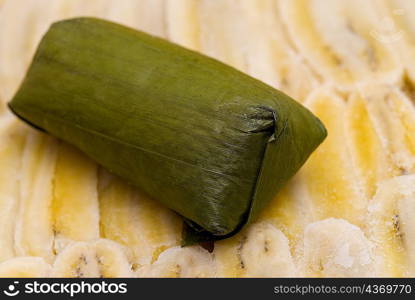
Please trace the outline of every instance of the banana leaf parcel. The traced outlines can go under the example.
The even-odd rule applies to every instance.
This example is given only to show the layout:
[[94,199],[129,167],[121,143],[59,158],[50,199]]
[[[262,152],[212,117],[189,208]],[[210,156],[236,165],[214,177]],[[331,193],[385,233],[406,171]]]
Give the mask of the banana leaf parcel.
[[110,171],[118,175],[183,216],[185,221],[184,244],[225,238],[238,232],[244,224],[252,221],[283,185],[300,168],[312,151],[326,138],[326,129],[312,113],[286,95],[220,62],[166,41],[120,25],[94,18],[77,18],[54,23],[43,38],[25,78],[9,106],[14,113],[28,123],[74,145]]

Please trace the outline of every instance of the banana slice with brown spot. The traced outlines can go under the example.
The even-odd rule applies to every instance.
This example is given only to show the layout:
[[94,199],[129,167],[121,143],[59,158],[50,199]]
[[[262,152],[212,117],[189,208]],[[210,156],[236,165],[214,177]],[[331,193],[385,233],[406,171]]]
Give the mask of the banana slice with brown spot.
[[350,152],[345,141],[346,137],[345,130],[346,114],[346,102],[341,98],[329,90],[325,88],[320,90],[315,91],[306,102],[307,106],[320,118],[325,125],[329,133],[327,138],[311,156],[299,172],[304,178],[310,202],[310,207],[315,221],[332,217],[344,219],[353,224],[364,228],[366,212],[368,201],[359,187],[356,171],[353,166],[350,160]]
[[87,242],[75,242],[70,244],[65,248],[61,252],[57,257],[53,266],[52,273],[52,277],[83,277],[102,277],[106,278],[129,277],[133,277],[132,267],[128,255],[128,249],[115,242],[104,239],[98,239],[98,240]]
[[118,178],[114,177],[103,170],[100,179],[100,194],[99,199],[100,203],[101,225],[101,236],[115,241],[130,248],[133,254],[136,268],[140,265],[148,264],[156,260],[159,254],[167,248],[178,245],[180,240],[181,234],[182,220],[170,210],[158,203],[142,194],[135,189]]
[[49,277],[51,270],[51,266],[43,259],[39,257],[15,257],[17,258],[12,258],[1,263],[0,264],[0,277],[17,278],[40,278]]
[[[407,254],[409,275],[414,278],[415,274],[415,219],[412,217],[415,212],[415,198],[413,190],[410,197],[406,195],[400,199],[398,203],[399,217],[399,230],[401,234]],[[409,183],[412,184],[413,182]],[[394,220],[398,221],[397,219]]]
[[52,215],[53,185],[53,179],[57,150],[57,142],[54,138],[34,130],[30,129],[25,141],[21,165],[20,200],[16,221],[15,238],[15,248],[17,256],[39,256],[44,258],[48,263],[54,259],[53,246],[54,237]]
[[295,264],[290,252],[289,242],[285,235],[273,225],[267,222],[263,222],[254,224],[248,228],[246,241],[241,246],[239,250],[241,263],[243,264],[245,270],[244,277],[293,277],[298,275]]
[[316,277],[366,277],[375,276],[373,247],[360,228],[342,219],[329,218],[324,220],[309,224],[304,232],[304,268],[307,276]]
[[217,267],[217,273],[218,277],[290,277],[298,275],[293,258],[292,258],[288,241],[284,234],[269,222],[263,222],[250,225],[247,229],[241,232],[237,235],[225,240],[219,241],[215,243],[214,255]]
[[61,142],[58,147],[58,153],[54,177],[54,194],[52,206],[55,237],[54,248],[56,252],[60,252],[69,241],[82,241],[93,240],[99,238],[99,210],[97,184],[97,165],[78,150],[68,144]]
[[294,1],[278,0],[281,15],[293,41],[315,70],[321,74],[327,82],[331,82],[338,87],[345,90],[351,89],[357,84],[364,82],[372,82],[397,83],[401,78],[403,69],[395,49],[387,43],[383,43],[374,37],[372,33],[377,27],[380,20],[379,10],[373,1],[358,1],[354,0],[348,1],[336,0],[332,1],[316,0],[298,0]]
[[381,183],[378,190],[369,207],[369,236],[375,245],[375,252],[377,256],[377,266],[378,272],[377,276],[388,277],[401,277],[414,276],[415,265],[414,264],[414,243],[415,231],[413,225],[413,215],[415,211],[415,175],[407,175],[392,178]]
[[100,239],[91,244],[95,251],[95,255],[98,262],[100,277],[109,278],[130,277],[134,277],[134,274],[132,270],[131,254],[127,248],[113,241],[105,239]]
[[99,265],[94,247],[91,243],[85,242],[73,242],[64,248],[57,256],[53,264],[51,275],[54,277],[82,278],[95,277],[100,277],[100,270]]
[[8,115],[4,115],[0,117],[0,206],[1,215],[0,222],[0,239],[1,243],[0,252],[0,262],[15,256],[14,241],[14,237],[15,225],[20,195],[19,194],[19,187],[21,163],[21,156],[23,152],[25,137],[27,134],[27,127],[15,118]]
[[152,265],[145,265],[137,271],[139,277],[167,277],[171,278],[177,277],[184,278],[188,277],[195,278],[202,277],[200,278],[212,277],[216,276],[215,266],[212,254],[199,246],[194,246],[190,247],[173,247],[168,249],[161,253],[157,260]]

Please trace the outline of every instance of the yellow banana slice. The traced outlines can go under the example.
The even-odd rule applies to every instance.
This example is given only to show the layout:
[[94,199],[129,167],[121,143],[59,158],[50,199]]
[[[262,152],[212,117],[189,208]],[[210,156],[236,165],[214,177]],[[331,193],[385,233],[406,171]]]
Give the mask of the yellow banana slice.
[[74,242],[65,247],[57,257],[53,265],[52,272],[52,277],[107,277],[131,277],[134,275],[132,271],[130,262],[128,258],[127,249],[120,245],[112,241],[103,239],[99,239],[95,241],[85,242]]
[[360,93],[366,99],[368,103],[369,112],[372,118],[378,134],[385,148],[391,156],[395,164],[400,168],[402,173],[415,172],[415,136],[414,132],[415,110],[414,106],[408,98],[400,91],[395,88],[387,86],[366,86],[361,88]]
[[91,277],[99,277],[100,273],[100,270],[94,247],[90,243],[86,242],[73,242],[63,249],[56,258],[53,264],[52,269],[51,276],[54,277],[86,278]]
[[413,215],[415,211],[415,175],[406,175],[393,178],[385,181],[380,184],[378,190],[369,207],[369,236],[375,245],[375,251],[377,258],[378,276],[393,277],[414,276],[414,241],[415,231],[413,225]]
[[117,243],[110,240],[100,239],[91,244],[95,251],[95,255],[98,262],[100,277],[108,278],[127,277],[133,277],[134,275],[132,269],[131,258],[129,252],[127,248]]
[[321,74],[327,82],[331,82],[340,88],[346,90],[351,89],[354,85],[364,82],[374,82],[395,83],[401,78],[402,68],[395,50],[391,45],[381,42],[373,36],[373,30],[376,30],[380,17],[374,1],[360,1],[354,0],[348,1],[336,0],[332,1],[318,0],[280,0],[278,2],[282,17],[293,40],[298,48],[306,57],[315,70]]
[[0,264],[0,277],[31,278],[36,278],[49,277],[51,270],[51,266],[43,259],[39,257],[17,257],[5,261]]
[[249,226],[247,229],[232,237],[215,243],[214,254],[218,277],[288,277],[297,275],[295,264],[291,255],[288,241],[283,233],[270,223],[266,222],[261,222]]
[[360,179],[359,181],[362,185],[363,192],[368,199],[372,198],[376,191],[377,185],[382,180],[398,175],[399,171],[393,162],[391,156],[386,150],[382,144],[381,138],[376,131],[375,126],[370,116],[368,104],[366,100],[358,93],[354,93],[349,97],[346,109],[346,128],[345,132],[346,136],[346,142],[348,142],[351,155],[350,157]]
[[307,276],[316,277],[362,277],[375,276],[374,259],[371,243],[365,236],[360,228],[342,219],[329,218],[324,220],[309,224],[304,232],[304,265]]
[[[400,230],[406,251],[407,255],[408,263],[408,271],[410,276],[415,277],[415,221],[413,217],[415,210],[415,193],[412,192],[410,196],[405,195],[398,203],[398,210],[400,213],[399,218],[399,222]],[[410,184],[414,183],[412,181]]]
[[119,179],[110,175],[104,171],[100,179],[100,194],[99,199],[100,203],[101,225],[101,236],[115,241],[130,248],[134,256],[134,260],[136,264],[141,265],[148,264],[157,259],[158,255],[167,248],[174,246],[178,244],[181,236],[181,221],[179,217],[163,206],[143,195],[133,188]]
[[97,186],[97,165],[78,150],[65,143],[61,142],[59,145],[54,177],[54,194],[52,206],[53,220],[53,225],[55,236],[55,251],[59,252],[66,244],[72,240],[77,241],[85,241],[99,238],[99,208]]
[[20,189],[20,201],[16,223],[15,240],[16,254],[19,256],[38,256],[42,257],[48,262],[53,261],[53,241],[54,237],[51,206],[53,197],[52,183],[55,165],[57,148],[57,141],[53,138],[30,128],[30,132],[26,137],[22,159],[22,171]]
[[189,277],[215,277],[215,267],[212,255],[210,253],[199,246],[193,246],[191,247],[172,247],[161,253],[157,260],[152,265],[146,265],[139,269],[138,273],[139,277],[182,277],[180,278]]
[[0,262],[13,257],[15,253],[14,248],[14,236],[15,224],[19,200],[19,187],[21,159],[25,137],[27,133],[27,127],[15,119],[8,116],[2,116],[0,119],[0,210],[1,214],[0,223],[0,239],[1,243],[0,252]]
[[314,220],[320,220],[332,217],[345,219],[349,222],[362,228],[364,228],[367,205],[367,200],[359,188],[358,181],[350,157],[350,153],[347,147],[345,129],[345,118],[346,104],[340,97],[326,89],[321,89],[312,94],[305,104],[323,121],[329,133],[327,138],[312,155],[300,171],[300,173],[304,178],[311,203],[310,205]]
[[244,275],[246,277],[293,277],[297,275],[297,270],[290,252],[289,244],[288,240],[283,233],[270,223],[264,222],[260,223],[254,224],[248,228],[246,242],[241,245],[240,254],[241,263],[242,263],[246,271]]

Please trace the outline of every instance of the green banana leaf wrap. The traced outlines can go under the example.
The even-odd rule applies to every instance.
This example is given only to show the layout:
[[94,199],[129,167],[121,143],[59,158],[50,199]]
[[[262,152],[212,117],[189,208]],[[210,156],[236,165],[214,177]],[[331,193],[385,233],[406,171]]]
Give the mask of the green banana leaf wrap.
[[326,136],[326,130],[320,121],[307,109],[283,93],[220,62],[161,39],[108,21],[92,18],[77,18],[54,23],[43,38],[24,80],[9,106],[16,115],[30,124],[74,145],[107,169],[161,202],[185,218],[183,245],[224,238],[235,234],[246,224],[252,221],[283,185],[300,167]]

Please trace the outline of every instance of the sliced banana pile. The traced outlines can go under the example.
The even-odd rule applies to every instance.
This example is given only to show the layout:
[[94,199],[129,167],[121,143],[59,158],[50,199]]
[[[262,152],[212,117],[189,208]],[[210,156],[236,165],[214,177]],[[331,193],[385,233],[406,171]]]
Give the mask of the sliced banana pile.
[[[0,277],[316,277],[415,276],[415,85],[415,3],[411,0],[331,0],[126,0],[120,1],[94,0],[0,0],[0,212]],[[303,103],[323,121],[329,132],[328,138],[253,223],[235,236],[215,243],[213,251],[209,252],[200,246],[180,248],[182,221],[178,216],[118,178],[110,174],[74,148],[29,127],[18,120],[7,109],[5,103],[12,97],[24,75],[41,36],[53,21],[82,15],[101,17],[133,27],[167,39],[220,60],[287,93]]]

